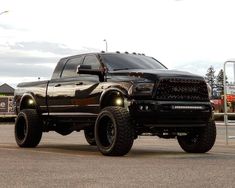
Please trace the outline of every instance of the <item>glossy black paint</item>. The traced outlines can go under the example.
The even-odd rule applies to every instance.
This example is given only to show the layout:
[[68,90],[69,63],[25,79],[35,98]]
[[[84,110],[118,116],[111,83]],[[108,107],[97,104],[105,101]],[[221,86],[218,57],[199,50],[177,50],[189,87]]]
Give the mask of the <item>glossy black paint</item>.
[[17,115],[21,109],[19,108],[22,106],[20,106],[24,100],[24,99],[28,99],[30,98],[34,99],[35,104],[37,108],[40,113],[44,113],[48,112],[47,102],[47,98],[46,94],[49,81],[40,81],[36,82],[31,82],[18,84],[16,91],[15,89],[15,94],[14,98],[16,106],[16,109]]
[[[89,122],[94,123],[96,115],[100,112],[102,102],[108,92],[114,91],[120,94],[126,101],[125,107],[139,124],[153,124],[156,126],[175,127],[190,126],[205,126],[211,118],[211,114],[212,112],[209,100],[203,102],[197,101],[197,103],[190,101],[181,101],[180,105],[203,105],[207,108],[204,110],[189,111],[181,110],[163,109],[168,105],[173,104],[178,102],[157,101],[155,100],[155,96],[159,81],[166,78],[172,78],[187,79],[205,82],[204,78],[190,73],[178,71],[167,70],[166,68],[160,69],[133,69],[125,70],[109,71],[105,63],[102,59],[102,54],[96,53],[92,53],[99,60],[102,79],[100,75],[78,75],[75,77],[63,77],[62,73],[65,68],[67,63],[70,59],[82,56],[83,61],[87,54],[85,54],[64,58],[59,61],[57,65],[50,81],[45,81],[25,83],[19,84],[15,94],[15,100],[18,114],[23,102],[30,97],[34,99],[36,108],[46,121],[53,120],[54,123],[61,119],[72,122],[79,121],[81,118],[84,124],[84,116]],[[155,84],[153,93],[149,96],[141,96],[141,98],[137,98],[131,94],[131,88],[138,83],[150,83],[150,82]],[[146,112],[139,111],[139,107],[138,105],[143,103],[150,105],[151,109]]]

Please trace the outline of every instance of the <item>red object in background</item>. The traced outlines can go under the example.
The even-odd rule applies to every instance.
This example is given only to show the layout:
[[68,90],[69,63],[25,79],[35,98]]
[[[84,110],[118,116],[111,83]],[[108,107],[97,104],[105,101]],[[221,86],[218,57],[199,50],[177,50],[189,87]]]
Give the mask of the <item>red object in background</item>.
[[235,95],[227,95],[227,102],[231,102],[235,101]]
[[[211,102],[215,112],[217,112],[222,113],[224,110],[224,99],[215,99],[211,100]],[[230,102],[230,106],[232,102],[235,102],[235,95],[227,95],[227,106]],[[235,112],[235,110],[233,106],[231,109],[228,109],[228,112]]]
[[221,105],[222,104],[222,100],[220,99],[214,99],[210,101],[214,103],[214,105]]

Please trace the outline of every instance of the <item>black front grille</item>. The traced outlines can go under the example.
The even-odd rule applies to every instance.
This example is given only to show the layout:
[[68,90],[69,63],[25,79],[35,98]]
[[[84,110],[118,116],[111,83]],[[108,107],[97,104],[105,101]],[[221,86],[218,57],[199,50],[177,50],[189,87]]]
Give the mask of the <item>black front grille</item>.
[[207,87],[206,83],[202,80],[187,79],[175,78],[170,78],[168,79],[161,79],[157,85],[155,97],[158,100],[182,101],[208,101],[208,94]]

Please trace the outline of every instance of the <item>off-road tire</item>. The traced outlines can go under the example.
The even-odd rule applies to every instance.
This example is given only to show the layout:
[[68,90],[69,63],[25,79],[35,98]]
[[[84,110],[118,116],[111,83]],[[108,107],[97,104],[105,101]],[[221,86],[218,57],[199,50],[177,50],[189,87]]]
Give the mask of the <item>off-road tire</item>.
[[216,138],[216,128],[215,123],[213,120],[211,123],[210,121],[206,127],[204,127],[195,129],[192,131],[186,136],[179,136],[177,137],[179,145],[180,145],[183,150],[189,153],[205,153],[209,151],[213,146],[215,142]]
[[84,131],[84,135],[86,139],[86,140],[89,144],[93,146],[96,145],[95,139],[94,128],[90,129],[85,129]]
[[24,109],[26,110],[22,110],[18,115],[15,124],[15,140],[19,147],[36,147],[39,143],[41,139],[42,135],[42,124],[40,119],[35,109]]
[[[130,120],[130,116],[128,111],[125,109],[121,107],[111,106],[112,107],[107,107],[102,110],[98,116],[96,121],[95,128],[95,138],[97,146],[100,151],[103,155],[112,156],[122,156],[128,153],[130,150],[133,144],[134,138],[134,130]],[[110,128],[111,126],[111,131],[109,130]],[[111,132],[110,134],[107,132]]]

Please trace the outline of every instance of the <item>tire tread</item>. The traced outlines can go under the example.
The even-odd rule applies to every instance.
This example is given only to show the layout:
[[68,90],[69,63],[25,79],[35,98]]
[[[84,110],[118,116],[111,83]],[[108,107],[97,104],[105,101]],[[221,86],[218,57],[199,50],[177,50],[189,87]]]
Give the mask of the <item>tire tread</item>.
[[36,147],[39,143],[41,139],[42,135],[42,124],[40,119],[35,109],[23,109],[18,115],[17,119],[16,120],[16,124],[19,117],[24,116],[26,119],[26,123],[28,128],[28,132],[25,139],[22,141],[21,141],[18,139],[17,138],[16,127],[15,130],[15,136],[18,146],[23,147]]
[[110,112],[113,116],[116,122],[117,126],[117,136],[115,145],[110,152],[106,152],[106,151],[102,149],[102,145],[101,147],[97,145],[102,154],[110,156],[122,156],[128,153],[130,150],[133,144],[134,138],[134,134],[133,127],[131,123],[129,112],[125,109],[121,107],[114,106],[110,106],[103,109],[101,113],[105,111],[106,111]]
[[199,139],[198,143],[197,143],[193,145],[188,145],[185,140],[184,137],[177,137],[178,141],[180,145],[183,150],[189,153],[205,153],[209,151],[213,146],[215,142],[216,138],[216,129],[215,122],[213,121],[211,122],[209,122],[207,126],[203,128],[199,134]]

